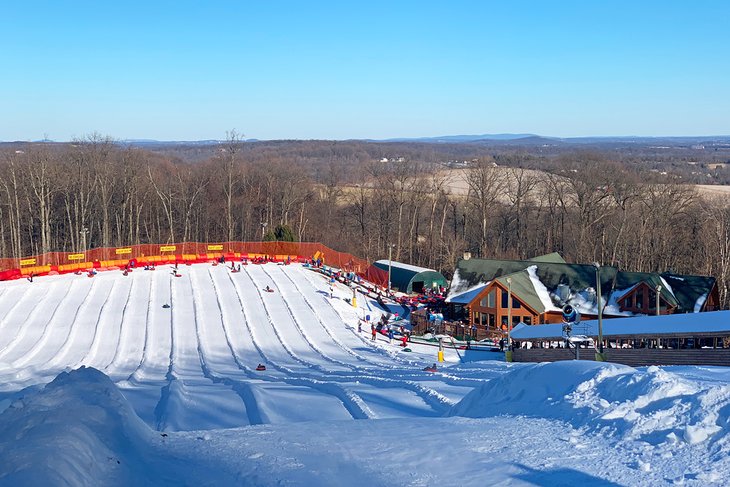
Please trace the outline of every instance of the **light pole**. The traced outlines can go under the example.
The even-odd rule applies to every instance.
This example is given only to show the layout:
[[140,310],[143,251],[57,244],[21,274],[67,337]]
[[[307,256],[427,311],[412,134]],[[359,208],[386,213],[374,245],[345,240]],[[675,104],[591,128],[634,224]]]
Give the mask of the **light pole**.
[[265,235],[265,229],[268,224],[267,222],[263,222],[263,220],[260,224],[262,229],[262,235],[261,239],[263,242]]
[[601,362],[605,361],[603,345],[602,322],[602,303],[600,273],[600,264],[596,261],[594,264],[596,271],[596,283],[597,305],[598,331],[598,350],[595,354],[595,360]]
[[388,244],[389,257],[388,262],[388,288],[387,293],[389,297],[391,293],[391,278],[392,256],[392,249],[394,246],[394,244]]
[[80,231],[80,232],[82,239],[83,252],[86,253],[87,249],[87,235],[89,232],[88,228],[84,226]]
[[662,289],[662,285],[657,285],[656,288],[656,316],[660,316],[660,293]]
[[512,321],[512,300],[511,287],[512,281],[511,277],[507,277],[506,281],[508,285],[508,330],[507,345],[507,349],[505,353],[505,360],[508,362],[512,362],[513,358],[512,353],[511,335]]

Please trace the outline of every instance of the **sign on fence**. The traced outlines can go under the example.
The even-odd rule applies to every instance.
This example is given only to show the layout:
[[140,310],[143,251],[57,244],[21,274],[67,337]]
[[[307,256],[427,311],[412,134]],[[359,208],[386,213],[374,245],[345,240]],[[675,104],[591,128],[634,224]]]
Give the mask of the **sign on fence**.
[[20,264],[21,266],[30,265],[35,265],[36,263],[36,258],[28,258],[26,259],[22,259],[20,260]]
[[68,255],[67,259],[70,261],[74,261],[83,260],[85,259],[85,254],[83,253],[79,253],[75,254],[72,254]]
[[211,244],[207,246],[208,251],[222,251],[223,249],[223,244]]
[[132,253],[132,249],[131,247],[129,248],[117,248],[115,252],[116,252],[117,255],[131,254]]
[[176,251],[176,246],[174,245],[166,245],[160,247],[160,252],[172,252]]

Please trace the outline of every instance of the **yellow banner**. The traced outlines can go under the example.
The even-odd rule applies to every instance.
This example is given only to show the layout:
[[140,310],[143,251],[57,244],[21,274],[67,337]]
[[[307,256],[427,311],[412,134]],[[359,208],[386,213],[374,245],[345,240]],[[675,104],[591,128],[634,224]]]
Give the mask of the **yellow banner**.
[[28,265],[35,265],[36,263],[36,258],[29,258],[27,259],[22,259],[20,260],[20,264],[21,266]]
[[116,252],[117,255],[130,254],[132,253],[132,248],[118,248],[117,247]]
[[164,246],[161,246],[160,248],[160,252],[172,252],[176,250],[176,246],[174,245],[168,245]]
[[78,254],[72,254],[68,255],[67,259],[71,261],[84,260],[85,258],[85,254],[81,253],[76,253]]
[[207,249],[210,251],[222,251],[223,249],[223,244],[211,244],[207,246]]

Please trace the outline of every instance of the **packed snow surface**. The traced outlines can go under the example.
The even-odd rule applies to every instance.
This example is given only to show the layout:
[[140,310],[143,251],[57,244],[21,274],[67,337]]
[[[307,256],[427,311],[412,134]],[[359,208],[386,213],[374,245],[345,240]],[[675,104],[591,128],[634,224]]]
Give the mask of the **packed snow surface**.
[[367,315],[377,321],[381,312],[375,303],[358,294],[358,309],[348,303],[353,291],[337,283],[333,299],[326,278],[300,266],[250,265],[233,274],[227,266],[198,265],[180,268],[181,277],[174,277],[169,267],[129,273],[101,272],[95,277],[69,275],[0,284],[0,485],[613,485],[724,484],[730,476],[730,371],[716,367],[678,367],[635,369],[621,365],[574,361],[549,364],[511,364],[491,360],[493,353],[448,349],[436,373],[422,370],[435,361],[436,347],[412,344],[408,353],[382,336],[372,343],[368,325],[358,332],[358,320]]

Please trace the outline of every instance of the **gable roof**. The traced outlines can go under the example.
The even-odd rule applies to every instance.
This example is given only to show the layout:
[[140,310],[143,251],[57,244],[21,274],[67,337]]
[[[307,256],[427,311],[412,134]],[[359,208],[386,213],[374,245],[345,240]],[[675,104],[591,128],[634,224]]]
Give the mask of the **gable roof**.
[[459,294],[449,294],[444,302],[464,305],[468,304],[475,299],[477,295],[489,285],[489,283],[484,284],[479,284]]
[[714,288],[717,280],[711,276],[682,275],[666,272],[661,274],[661,276],[666,284],[670,286],[679,305],[678,311],[687,313],[690,312],[700,312],[704,307],[707,298]]
[[657,286],[661,286],[660,296],[669,304],[678,308],[680,304],[673,292],[673,287],[668,285],[665,281],[659,274],[653,273],[619,271],[617,275],[614,289],[621,290],[621,295],[616,297],[617,301],[621,299],[638,285],[643,282],[647,284],[654,291]]
[[[528,261],[518,261],[483,259],[458,260],[451,286],[450,293],[458,294],[477,285],[498,279],[503,286],[507,287],[505,279],[508,275],[513,278],[513,290],[517,296],[539,312],[559,310],[567,301],[574,305],[583,313],[597,313],[595,293],[596,268],[591,265]],[[616,273],[616,267],[601,267],[600,273],[603,303],[611,290]],[[534,267],[534,275],[527,271],[529,267]],[[564,292],[567,296],[560,297]],[[558,289],[562,284],[563,290]],[[542,296],[538,295],[538,288]],[[546,292],[541,291],[543,286]]]
[[[513,295],[529,307],[538,313],[541,314],[547,311],[558,311],[561,309],[556,307],[551,298],[546,288],[536,276],[536,266],[532,266],[522,271],[502,276],[496,279],[506,290],[510,288]],[[511,283],[506,282],[511,278]]]

